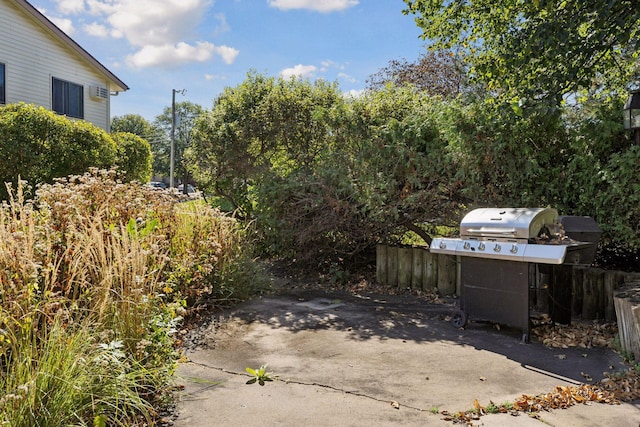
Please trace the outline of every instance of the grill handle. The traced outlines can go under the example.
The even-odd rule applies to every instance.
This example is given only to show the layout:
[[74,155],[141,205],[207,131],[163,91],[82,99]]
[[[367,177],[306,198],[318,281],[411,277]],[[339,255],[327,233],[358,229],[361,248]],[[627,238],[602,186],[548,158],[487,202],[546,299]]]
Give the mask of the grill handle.
[[504,229],[468,229],[467,232],[471,234],[478,234],[505,235],[514,235],[517,233],[516,229],[511,228],[513,229],[508,230]]

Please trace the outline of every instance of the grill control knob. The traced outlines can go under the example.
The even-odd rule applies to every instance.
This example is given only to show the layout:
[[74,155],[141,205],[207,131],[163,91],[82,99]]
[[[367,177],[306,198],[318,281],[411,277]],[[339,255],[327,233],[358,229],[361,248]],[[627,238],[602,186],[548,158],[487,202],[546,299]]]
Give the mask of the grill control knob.
[[446,249],[446,243],[443,241],[441,241],[439,245],[440,249]]
[[484,251],[485,249],[485,244],[483,243],[479,243],[478,248],[478,250]]
[[498,244],[496,244],[493,250],[496,252],[500,252],[501,250],[501,246]]
[[518,246],[514,244],[514,246],[513,244],[510,250],[510,252],[516,254],[518,251]]
[[463,247],[465,250],[469,250],[471,245],[470,244],[469,242],[465,242],[463,246]]

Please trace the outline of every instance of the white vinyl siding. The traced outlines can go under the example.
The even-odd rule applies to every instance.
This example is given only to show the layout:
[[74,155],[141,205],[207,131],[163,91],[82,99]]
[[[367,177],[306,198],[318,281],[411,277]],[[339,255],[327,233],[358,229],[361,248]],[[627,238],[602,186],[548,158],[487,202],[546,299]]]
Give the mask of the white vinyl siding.
[[104,129],[109,130],[110,113],[109,108],[109,99],[95,99],[90,97],[89,87],[93,85],[109,88],[109,82],[106,77],[93,70],[80,56],[51,35],[50,31],[13,5],[11,1],[0,0],[0,63],[5,63],[6,103],[16,103],[21,102],[37,104],[53,111],[52,88],[53,78],[63,80],[83,87],[84,109],[84,119]]

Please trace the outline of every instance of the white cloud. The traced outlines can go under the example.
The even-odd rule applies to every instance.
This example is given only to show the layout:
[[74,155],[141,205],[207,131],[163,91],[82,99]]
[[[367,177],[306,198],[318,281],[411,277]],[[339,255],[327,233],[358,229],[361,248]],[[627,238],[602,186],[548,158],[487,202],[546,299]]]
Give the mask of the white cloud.
[[82,12],[85,10],[85,0],[55,0],[56,5],[57,3],[57,8],[61,13],[66,14],[74,14]]
[[317,70],[317,67],[313,65],[306,65],[298,64],[296,66],[282,70],[280,74],[283,78],[287,79],[293,76],[304,78],[308,77],[312,77],[314,72]]
[[[227,46],[216,46],[207,41],[199,40],[196,29],[203,21],[214,0],[68,0],[74,3],[82,3],[90,14],[104,21],[86,26],[85,30],[90,34],[102,37],[107,33],[114,38],[124,38],[138,50],[127,57],[127,63],[137,68],[156,66],[177,66],[191,62],[205,62],[218,55],[226,65],[233,63],[240,51]],[[214,34],[230,30],[224,14],[216,14],[217,25]],[[55,0],[62,3],[67,0]],[[104,24],[104,28],[97,26]]]
[[214,50],[222,59],[227,65],[232,64],[235,60],[239,53],[237,49],[222,45],[224,46],[216,46]]
[[134,54],[127,57],[127,62],[132,66],[138,68],[157,66],[172,67],[176,67],[189,62],[205,62],[211,58],[216,48],[213,44],[206,42],[199,42],[194,46],[181,42],[175,45],[170,44],[160,45],[149,45],[144,47]]
[[154,45],[158,46],[188,39],[193,37],[193,31],[202,21],[211,3],[210,0],[117,0],[111,1],[89,0],[90,9],[96,13],[106,15],[108,23],[117,31],[121,32],[128,41],[135,46],[141,46]]
[[344,10],[359,4],[359,0],[268,0],[269,6],[283,10],[304,9],[325,13]]
[[226,18],[225,14],[221,13],[217,13],[214,18],[217,22],[217,24],[215,28],[213,33],[214,37],[220,34],[230,31],[230,27],[226,19]]
[[75,31],[75,29],[73,25],[73,23],[70,19],[62,18],[56,18],[48,16],[47,17],[48,19],[52,21],[55,25],[68,35],[72,35]]
[[343,96],[346,98],[358,98],[364,95],[365,91],[364,89],[362,90],[351,90],[347,92],[343,92]]
[[339,72],[337,76],[339,78],[347,81],[353,83],[357,82],[357,79],[352,76],[348,74],[343,72]]
[[208,80],[226,80],[227,78],[227,77],[223,75],[213,74],[205,74],[205,79]]
[[83,30],[88,34],[97,37],[104,38],[109,35],[109,31],[107,27],[103,25],[96,22],[91,23],[83,26]]

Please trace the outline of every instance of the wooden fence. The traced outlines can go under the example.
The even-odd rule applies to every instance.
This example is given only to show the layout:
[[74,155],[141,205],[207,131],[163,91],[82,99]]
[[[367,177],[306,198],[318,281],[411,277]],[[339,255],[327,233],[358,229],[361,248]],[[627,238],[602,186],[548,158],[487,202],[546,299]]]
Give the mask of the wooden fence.
[[[436,291],[441,295],[450,295],[459,294],[460,286],[460,268],[459,257],[448,255],[431,253],[427,247],[377,245],[376,276],[379,283],[405,288],[418,289],[428,291]],[[587,320],[600,319],[610,321],[616,321],[616,314],[614,302],[614,292],[626,283],[640,280],[640,273],[630,273],[578,266],[574,266],[566,279],[566,286],[571,286],[571,307],[572,317]],[[540,271],[535,264],[531,264],[530,282],[534,309],[544,312],[548,311],[548,292],[550,276]]]

